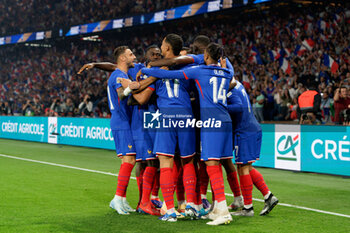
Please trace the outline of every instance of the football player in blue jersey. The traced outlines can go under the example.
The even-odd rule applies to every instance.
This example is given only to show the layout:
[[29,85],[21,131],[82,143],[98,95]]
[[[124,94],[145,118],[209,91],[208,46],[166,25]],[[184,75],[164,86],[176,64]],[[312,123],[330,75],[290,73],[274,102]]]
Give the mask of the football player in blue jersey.
[[122,158],[122,163],[119,172],[116,193],[114,198],[110,203],[110,207],[116,210],[120,214],[129,214],[129,212],[134,211],[127,202],[126,197],[126,192],[132,170],[135,164],[136,158],[135,160],[136,151],[130,125],[132,111],[131,107],[127,105],[128,98],[124,94],[124,89],[117,79],[129,79],[128,75],[127,75],[129,68],[134,67],[133,61],[137,58],[127,46],[121,46],[114,49],[114,54],[117,67],[110,77],[108,81],[107,91],[109,108],[112,115],[111,118],[110,124],[116,148],[117,155]]
[[262,130],[253,113],[249,99],[249,97],[241,83],[236,81],[237,84],[227,95],[228,106],[231,117],[234,136],[234,150],[236,163],[238,167],[238,173],[240,177],[241,190],[244,198],[244,206],[242,210],[238,212],[234,212],[233,215],[240,216],[254,216],[254,213],[252,201],[252,195],[253,183],[263,195],[265,200],[265,205],[263,209],[260,213],[260,215],[267,215],[274,207],[278,203],[278,199],[270,192],[261,174],[257,170],[253,168],[252,163],[259,159],[262,139]]
[[232,125],[230,116],[227,109],[226,96],[233,74],[230,70],[223,68],[218,65],[218,61],[223,52],[223,48],[217,44],[213,43],[208,45],[205,51],[204,56],[205,65],[192,67],[180,70],[172,71],[168,71],[160,69],[141,69],[142,73],[151,76],[163,79],[194,80],[199,93],[200,107],[200,113],[201,121],[198,122],[194,119],[187,120],[187,127],[191,127],[189,122],[193,121],[192,125],[201,126],[201,148],[202,146],[201,160],[205,161],[208,173],[214,193],[216,203],[212,213],[209,214],[209,218],[214,221],[206,223],[210,225],[216,225],[229,223],[232,219],[227,207],[224,189],[224,183],[220,160],[227,159],[232,159]]
[[[201,65],[205,64],[204,57],[204,52],[206,48],[210,43],[210,39],[204,35],[198,35],[194,40],[192,46],[191,46],[194,54],[189,54],[182,56],[176,56],[178,57],[160,59],[153,61],[148,64],[149,67],[170,66],[192,64]],[[227,174],[227,179],[231,189],[234,195],[234,201],[230,204],[229,209],[235,210],[239,209],[243,207],[243,198],[241,194],[240,187],[237,175],[237,172],[233,163],[231,160],[222,160],[221,162],[224,167]],[[210,204],[207,199],[206,195],[208,184],[208,176],[206,172],[205,165],[202,161],[200,164],[199,171],[197,178],[198,185],[197,192],[201,197],[196,198],[200,198],[205,209],[210,209]],[[198,106],[199,106],[198,99],[198,93],[195,93],[195,99],[192,103],[193,112],[196,118],[200,118],[195,113],[199,113]],[[225,58],[225,67],[226,67],[233,72],[233,67],[228,58]],[[196,135],[198,139],[201,137]],[[196,140],[198,141],[198,145],[200,140]]]
[[[195,215],[198,211],[194,204],[195,197],[196,177],[193,159],[195,152],[195,135],[194,128],[190,129],[185,129],[178,126],[171,125],[167,128],[157,129],[154,145],[154,150],[159,158],[161,171],[160,176],[160,185],[167,210],[166,214],[160,218],[160,220],[174,222],[178,219],[175,213],[173,193],[174,195],[173,168],[175,151],[177,147],[182,160],[183,170],[183,181],[185,189],[187,203],[186,210],[188,215]],[[192,119],[192,111],[189,93],[190,85],[189,81],[168,79],[159,80],[153,79],[156,95],[157,93],[157,105],[159,109],[153,117],[158,120],[160,115],[164,117],[169,116],[169,117],[175,116],[176,120],[180,120]],[[183,42],[181,36],[174,34],[169,34],[164,39],[161,47],[162,55],[166,58],[170,58],[178,56],[183,46]],[[145,89],[148,83],[138,94],[134,93],[134,98],[141,104],[145,104],[151,93],[150,89]],[[149,82],[154,77],[150,77],[143,81]]]
[[[151,206],[149,199],[153,184],[158,182],[154,180],[156,177],[157,169],[159,165],[158,161],[154,155],[153,148],[154,134],[143,128],[143,113],[146,111],[153,111],[157,107],[153,104],[149,103],[145,105],[138,105],[133,107],[131,123],[131,129],[136,149],[136,175],[139,192],[139,202],[136,209],[145,213],[156,215],[160,214],[154,207],[160,208],[162,204],[157,195],[152,199],[153,206]],[[117,64],[106,62],[99,62],[97,63],[90,63],[86,64],[79,70],[78,74],[81,74],[85,70],[96,68],[106,71],[112,72],[117,69]],[[145,54],[146,64],[151,61],[155,61],[161,57],[160,49],[155,45],[151,45],[146,49]],[[128,76],[134,81],[136,81],[136,76],[139,70],[146,66],[142,63],[135,63],[133,67],[128,70]],[[138,208],[142,200],[146,204],[140,209]],[[133,103],[129,98],[128,104]],[[157,194],[157,191],[153,192]],[[147,160],[147,167],[146,165]]]

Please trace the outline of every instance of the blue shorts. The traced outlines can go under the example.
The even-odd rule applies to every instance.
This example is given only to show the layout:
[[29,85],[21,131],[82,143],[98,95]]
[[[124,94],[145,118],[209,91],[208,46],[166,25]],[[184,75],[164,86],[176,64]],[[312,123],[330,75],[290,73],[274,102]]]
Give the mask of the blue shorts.
[[132,134],[130,130],[112,130],[114,141],[115,142],[116,152],[118,157],[123,156],[135,156],[136,154],[136,150]]
[[144,140],[135,140],[136,152],[136,161],[143,161],[155,159],[157,158],[153,152],[153,144],[151,140],[150,139],[146,139]]
[[262,139],[262,133],[260,130],[259,132],[249,135],[244,135],[236,134],[234,137],[234,146],[235,160],[236,164],[246,164],[256,162],[254,161],[259,160],[261,147]]
[[232,136],[232,122],[223,122],[221,128],[217,129],[206,129],[202,128],[201,135],[201,160],[204,161],[212,160],[229,159],[233,159],[232,149],[233,151]]
[[174,157],[177,146],[178,144],[179,153],[182,158],[186,158],[191,157],[195,155],[195,142],[196,144],[195,129],[193,128],[172,128],[164,129],[164,128],[156,131],[154,146],[154,150],[157,156],[161,155],[166,156]]

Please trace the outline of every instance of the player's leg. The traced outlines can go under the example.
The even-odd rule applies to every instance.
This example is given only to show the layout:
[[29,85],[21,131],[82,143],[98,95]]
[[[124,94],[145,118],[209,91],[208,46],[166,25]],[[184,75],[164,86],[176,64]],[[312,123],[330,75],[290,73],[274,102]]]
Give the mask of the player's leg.
[[211,206],[207,198],[207,192],[209,181],[209,177],[206,170],[206,166],[204,162],[200,160],[199,165],[199,172],[198,181],[200,188],[200,194],[204,209],[208,210],[210,207]]
[[232,219],[227,207],[226,196],[225,198],[224,182],[222,168],[220,162],[221,159],[232,159],[232,127],[230,122],[226,124],[225,121],[219,131],[206,131],[202,129],[202,135],[201,133],[202,143],[202,154],[201,158],[205,163],[207,168],[207,172],[209,177],[211,186],[213,191],[215,200],[214,205],[213,211],[209,214],[209,218],[214,221],[206,223],[209,225],[216,225],[225,224],[229,223]]
[[183,168],[181,164],[181,159],[176,155],[174,159],[173,173],[174,177],[174,182],[177,200],[178,206],[178,213],[185,213],[186,202],[185,195],[185,190],[183,182]]
[[238,216],[254,216],[254,211],[253,207],[252,198],[253,183],[249,172],[251,167],[251,163],[247,163],[245,164],[239,164],[238,167],[238,173],[240,178],[241,190],[243,195],[244,203],[243,209],[241,211],[232,213],[233,215]]
[[224,188],[224,183],[222,169],[219,161],[217,160],[208,160],[204,163],[206,163],[207,170],[210,181],[214,195],[215,199],[215,205],[213,211],[213,213],[209,215],[212,221],[207,223],[209,225],[214,225],[225,224],[229,223],[232,219],[232,218],[228,210],[227,205]]
[[119,171],[117,181],[117,186],[115,196],[110,203],[110,207],[116,210],[120,214],[129,214],[128,208],[129,206],[126,200],[126,192],[127,188],[130,178],[131,172],[134,166],[136,161],[135,157],[136,153],[134,143],[132,139],[131,130],[116,130],[112,132],[114,138],[116,149],[117,155],[122,158],[122,162]]
[[197,179],[194,164],[193,162],[196,149],[195,146],[195,130],[190,128],[182,129],[177,129],[178,137],[178,143],[181,157],[181,161],[183,169],[183,184],[185,189],[186,197],[186,209],[185,211],[186,215],[198,217],[201,206],[195,206],[196,192],[195,193]]
[[[136,210],[137,209],[138,209],[140,203],[142,198],[142,194],[143,190],[142,191],[143,181],[143,174],[145,170],[145,163],[142,162],[144,161],[138,161],[136,157],[136,159],[135,174],[139,192],[139,199]],[[138,152],[137,153],[138,155]]]
[[166,214],[158,218],[163,221],[175,222],[177,220],[175,212],[174,201],[173,194],[174,196],[174,186],[173,171],[174,157],[176,145],[176,136],[173,129],[163,130],[157,131],[154,146],[154,150],[159,160],[160,166],[160,187],[164,200],[167,210]]
[[[251,166],[250,169],[250,175],[252,179],[254,186],[261,192],[264,197],[265,203],[263,210],[260,213],[260,215],[265,215],[269,213],[277,204],[278,200],[270,191],[264,180],[264,179],[261,173]],[[256,140],[257,144],[256,149],[256,160],[258,160],[260,156],[261,145],[262,139],[262,133],[261,131],[256,134],[257,139]]]
[[231,190],[234,195],[234,200],[230,205],[228,208],[231,210],[235,210],[235,211],[243,207],[243,198],[241,194],[240,186],[237,174],[237,172],[234,165],[232,161],[232,159],[222,159],[221,162],[225,170],[227,175],[227,179]]
[[163,203],[162,202],[159,198],[159,192],[160,186],[159,182],[160,172],[159,166],[158,164],[158,169],[155,175],[154,181],[152,189],[151,200],[152,204],[157,208],[161,208]]

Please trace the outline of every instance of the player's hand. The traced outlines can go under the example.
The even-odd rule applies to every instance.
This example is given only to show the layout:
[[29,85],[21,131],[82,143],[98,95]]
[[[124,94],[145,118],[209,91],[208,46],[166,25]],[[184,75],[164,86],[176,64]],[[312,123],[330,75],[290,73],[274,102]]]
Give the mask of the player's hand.
[[81,74],[84,70],[88,70],[94,68],[95,64],[93,63],[87,63],[89,64],[85,64],[77,73],[77,74]]
[[136,76],[136,80],[140,80],[140,78],[142,74],[141,70],[139,70]]
[[159,69],[168,70],[170,69],[166,66],[163,66]]
[[127,88],[131,82],[132,81],[127,79],[121,78],[117,78],[117,81],[119,84],[120,82],[123,88]]
[[141,83],[137,82],[133,81],[135,82],[130,82],[129,84],[129,88],[133,90],[136,90],[140,88],[140,84]]
[[222,68],[227,68],[227,66],[226,59],[222,57],[220,57],[220,63]]

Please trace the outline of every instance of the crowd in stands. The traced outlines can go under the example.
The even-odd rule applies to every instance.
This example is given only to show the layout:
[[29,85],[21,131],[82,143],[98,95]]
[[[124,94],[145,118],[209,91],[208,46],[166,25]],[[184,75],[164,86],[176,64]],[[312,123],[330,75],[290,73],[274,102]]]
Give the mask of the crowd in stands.
[[90,23],[105,20],[119,18],[127,15],[131,15],[154,12],[154,11],[166,9],[195,2],[194,0],[138,0],[125,0],[121,1],[117,0],[86,0],[74,1],[66,0],[62,1],[54,0],[14,0],[12,1],[3,1],[0,5],[0,36],[6,36],[23,33],[44,30],[48,30],[67,27],[79,24]]
[[106,38],[99,44],[76,42],[44,49],[13,47],[0,48],[1,65],[0,70],[1,84],[0,88],[1,114],[34,115],[43,115],[103,117],[109,116],[105,87],[108,77],[108,73],[96,70],[89,71],[80,76],[75,74],[84,63],[95,61],[113,61],[112,51],[117,45],[128,44],[142,63],[143,59],[143,50],[151,44],[160,44],[161,38],[168,33],[175,32],[183,36],[186,46],[190,45],[196,35],[201,34],[207,35],[214,41],[224,45],[226,55],[231,60],[235,70],[235,77],[243,83],[249,93],[254,113],[259,121],[297,121],[298,96],[313,85],[321,95],[322,101],[319,111],[322,123],[340,123],[346,118],[345,110],[350,108],[350,12],[349,7],[316,6],[280,9],[248,14],[242,14],[237,17],[228,15],[217,18],[213,15],[211,19],[189,19],[182,23],[170,23],[156,26],[152,29],[131,31],[123,35],[118,34],[118,41],[114,38]]

